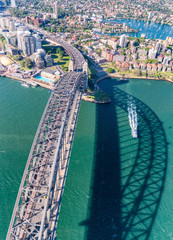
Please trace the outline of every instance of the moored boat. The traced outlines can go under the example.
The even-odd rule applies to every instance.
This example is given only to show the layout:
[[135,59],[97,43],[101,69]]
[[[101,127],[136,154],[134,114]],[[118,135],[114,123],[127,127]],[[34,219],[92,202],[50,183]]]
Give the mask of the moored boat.
[[25,82],[21,84],[21,86],[29,88],[31,86],[27,83]]
[[38,86],[38,84],[34,82],[31,82],[31,86],[34,88]]

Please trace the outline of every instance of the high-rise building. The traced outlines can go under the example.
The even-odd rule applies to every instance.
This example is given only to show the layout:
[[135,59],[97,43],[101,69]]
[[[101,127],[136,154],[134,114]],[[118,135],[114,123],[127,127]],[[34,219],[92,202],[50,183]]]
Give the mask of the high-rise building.
[[15,33],[14,35],[9,35],[7,38],[7,43],[13,45],[11,46],[16,46],[17,40]]
[[57,19],[58,15],[57,6],[57,2],[54,2],[53,5],[53,18]]
[[25,26],[19,26],[17,29],[17,42],[18,48],[22,50],[22,36],[25,34],[26,28]]
[[161,48],[161,43],[159,42],[157,42],[156,47],[157,52],[159,52]]
[[148,58],[151,59],[155,59],[157,52],[157,50],[156,50],[152,48],[152,49],[149,50]]
[[120,46],[123,48],[125,48],[127,43],[127,37],[124,33],[122,36],[121,34],[120,41]]
[[35,51],[39,50],[37,49],[42,49],[40,36],[38,34],[34,34],[33,38],[34,36],[35,46]]
[[16,29],[16,27],[13,21],[10,21],[9,31],[10,30],[11,31],[15,31]]
[[29,56],[32,55],[35,51],[35,43],[33,35],[32,37],[30,32],[30,34],[28,34],[26,32],[26,34],[22,36],[22,50],[24,54],[25,55]]
[[11,0],[11,6],[12,8],[16,8],[17,7],[15,1],[16,0]]

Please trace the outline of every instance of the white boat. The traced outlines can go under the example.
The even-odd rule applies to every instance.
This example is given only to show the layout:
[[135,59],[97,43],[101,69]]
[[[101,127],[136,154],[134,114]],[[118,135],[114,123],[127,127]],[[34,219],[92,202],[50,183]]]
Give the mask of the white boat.
[[24,82],[24,83],[21,84],[21,86],[29,88],[31,86],[29,84]]
[[128,79],[123,77],[122,78],[121,76],[120,81],[128,81]]
[[31,82],[31,86],[34,88],[38,86],[38,84],[34,82]]
[[138,136],[137,132],[138,122],[136,108],[135,102],[133,101],[129,101],[128,104],[128,112],[129,124],[131,128],[131,133],[133,138],[137,138]]

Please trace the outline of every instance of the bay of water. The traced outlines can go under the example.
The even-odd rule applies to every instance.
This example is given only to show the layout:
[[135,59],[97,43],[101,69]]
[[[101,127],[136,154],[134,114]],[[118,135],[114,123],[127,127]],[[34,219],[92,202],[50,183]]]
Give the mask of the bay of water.
[[[162,24],[150,21],[139,20],[131,19],[118,19],[114,21],[110,21],[110,22],[117,23],[126,23],[128,26],[134,28],[132,29],[137,29],[140,31],[137,33],[125,33],[129,36],[132,36],[141,37],[141,34],[145,34],[145,37],[148,38],[157,39],[161,39],[165,40],[167,36],[173,37],[173,26],[168,25],[166,24]],[[121,34],[111,34],[114,35],[123,35]]]
[[[173,207],[172,203],[173,195],[173,126],[172,122],[173,116],[173,85],[167,82],[147,80],[131,80],[127,83],[122,83],[115,79],[108,79],[101,82],[100,85],[104,91],[108,92],[112,100],[111,104],[97,105],[82,101],[79,115],[65,189],[63,197],[57,232],[58,240],[104,240],[118,239],[125,240],[137,239],[162,240],[172,239],[173,235],[172,225],[173,219]],[[40,88],[22,88],[19,82],[5,78],[0,78],[0,139],[1,143],[0,156],[0,188],[1,192],[0,205],[0,239],[5,239],[18,189],[29,152],[37,127],[49,96],[48,90]],[[129,124],[127,103],[132,100],[136,107],[138,118],[138,139],[132,138]]]

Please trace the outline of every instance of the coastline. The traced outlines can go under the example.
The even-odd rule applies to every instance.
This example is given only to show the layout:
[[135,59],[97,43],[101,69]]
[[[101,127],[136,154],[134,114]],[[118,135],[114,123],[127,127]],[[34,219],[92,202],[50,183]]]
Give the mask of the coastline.
[[[95,103],[97,104],[101,104],[110,103],[111,101],[111,99],[105,101],[103,100],[96,100],[92,98],[88,97],[90,96],[94,96],[92,94],[88,94],[84,93],[82,96],[82,100],[89,102]],[[137,76],[131,77],[133,76],[124,75],[125,78],[130,79],[141,79],[146,80],[144,79],[149,80],[162,81],[166,81],[172,83],[173,83],[173,80],[167,79],[155,78],[149,77],[149,78],[142,76]],[[119,74],[113,73],[96,80],[95,84],[95,88],[94,92],[99,90],[101,88],[98,85],[99,82],[107,78],[119,78],[123,77]]]
[[153,22],[158,24],[165,25],[173,26],[173,24],[165,22],[163,23],[160,21],[153,21],[150,19],[140,18],[140,19],[133,17],[127,17],[129,18],[125,17],[118,17],[115,19],[110,21],[114,21],[124,19],[122,20],[126,19],[129,20],[134,19],[132,20],[140,21]]
[[[132,79],[141,79],[152,80],[167,81],[173,83],[173,80],[160,78],[149,77],[143,76],[133,76],[133,77],[128,75],[124,75],[125,78]],[[115,77],[116,78],[120,78],[123,76],[121,75],[116,73],[113,73],[109,74],[109,77],[114,78]]]
[[92,94],[90,94],[84,93],[82,96],[82,100],[89,102],[100,104],[110,103],[111,101],[111,99],[110,98],[106,100],[97,100],[90,97],[93,96],[94,98],[94,94],[98,92],[100,90],[101,90],[99,86],[98,87],[98,82],[99,82],[107,78],[111,78],[110,77],[109,75],[106,75],[100,78],[95,81],[94,88],[95,88]]
[[17,80],[21,82],[25,82],[29,84],[31,84],[31,82],[35,83],[42,87],[47,89],[52,90],[54,89],[54,87],[44,84],[40,82],[35,81],[30,79],[26,79],[20,78],[6,74],[4,75],[0,75],[0,77],[5,77],[9,78],[13,80]]

